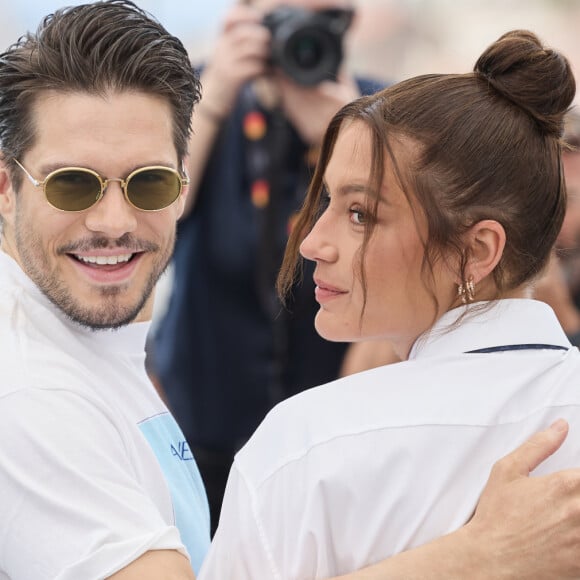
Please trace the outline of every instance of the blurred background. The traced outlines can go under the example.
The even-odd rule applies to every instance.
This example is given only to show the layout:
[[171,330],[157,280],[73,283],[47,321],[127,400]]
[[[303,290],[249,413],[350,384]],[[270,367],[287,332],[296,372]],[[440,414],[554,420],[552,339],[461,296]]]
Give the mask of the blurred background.
[[[577,76],[580,65],[580,0],[438,0],[354,0],[359,9],[358,17],[349,40],[352,45],[348,65],[357,73],[395,80],[426,72],[464,72],[470,69],[481,51],[499,35],[512,28],[527,28],[534,31],[546,42],[564,52],[572,62]],[[193,62],[204,59],[215,36],[222,16],[233,0],[137,0],[137,4],[152,13],[174,34],[180,37],[189,49]],[[0,49],[4,49],[26,30],[34,29],[42,16],[61,6],[83,3],[73,0],[0,0]]]

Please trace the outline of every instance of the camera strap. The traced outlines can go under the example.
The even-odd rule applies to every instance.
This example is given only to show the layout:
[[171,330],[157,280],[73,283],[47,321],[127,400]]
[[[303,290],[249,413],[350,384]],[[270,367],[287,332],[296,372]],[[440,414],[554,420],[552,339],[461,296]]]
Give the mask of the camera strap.
[[288,236],[296,213],[302,205],[309,180],[309,173],[305,158],[307,147],[298,137],[280,108],[266,109],[261,105],[251,87],[245,87],[242,96],[242,117],[244,141],[245,171],[251,201],[256,211],[257,253],[256,283],[262,304],[272,317],[280,315],[280,305],[275,293],[274,285],[282,259]]
[[283,376],[288,363],[288,349],[289,315],[278,299],[275,287],[276,278],[282,261],[286,243],[296,213],[302,204],[308,183],[308,170],[303,158],[307,148],[297,136],[280,108],[264,109],[249,85],[242,93],[245,168],[251,200],[256,212],[257,245],[256,260],[256,287],[262,306],[272,324],[274,357],[274,373],[275,379],[270,387],[272,401],[276,402],[284,398]]

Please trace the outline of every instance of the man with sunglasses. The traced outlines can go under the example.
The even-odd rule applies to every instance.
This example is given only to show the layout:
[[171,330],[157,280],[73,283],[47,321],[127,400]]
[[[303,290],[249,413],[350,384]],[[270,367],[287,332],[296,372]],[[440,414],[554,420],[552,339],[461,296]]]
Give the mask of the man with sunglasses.
[[184,436],[146,376],[143,361],[155,285],[173,252],[176,222],[183,209],[188,180],[184,167],[192,110],[201,88],[182,43],[130,2],[114,1],[65,9],[44,20],[36,35],[27,35],[0,56],[0,139],[3,147],[0,174],[0,212],[3,226],[0,257],[0,334],[2,379],[0,389],[0,579],[97,579],[119,574],[128,578],[192,577],[192,569],[197,572],[209,545],[209,514],[203,485]]
[[[203,487],[187,442],[144,371],[144,346],[155,284],[170,257],[188,180],[183,168],[193,106],[201,91],[182,44],[130,1],[112,0],[65,9],[44,20],[36,35],[27,35],[0,56],[0,214],[2,221],[0,256],[0,580],[103,580],[192,580],[209,546],[208,510]],[[470,525],[428,546],[404,554],[342,580],[393,578],[478,578],[484,569],[492,578],[570,578],[580,575],[576,555],[580,546],[578,494],[580,478],[575,472],[528,480],[527,472],[559,446],[566,434],[565,424],[542,433],[499,466]]]

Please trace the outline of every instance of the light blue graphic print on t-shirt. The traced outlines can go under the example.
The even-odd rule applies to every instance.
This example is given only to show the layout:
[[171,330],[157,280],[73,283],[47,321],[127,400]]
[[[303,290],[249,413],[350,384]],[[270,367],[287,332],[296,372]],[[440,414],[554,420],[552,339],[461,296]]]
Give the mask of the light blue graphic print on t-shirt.
[[139,426],[158,459],[171,493],[176,523],[182,540],[190,555],[193,568],[197,576],[210,545],[209,508],[205,491],[199,471],[185,438],[171,413],[162,413],[141,422]]

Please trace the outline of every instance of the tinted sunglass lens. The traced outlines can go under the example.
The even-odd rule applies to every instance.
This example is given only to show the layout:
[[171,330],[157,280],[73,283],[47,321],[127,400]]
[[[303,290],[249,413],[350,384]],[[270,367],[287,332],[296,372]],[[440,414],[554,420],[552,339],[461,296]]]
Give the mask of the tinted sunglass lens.
[[128,181],[127,188],[127,194],[129,199],[133,205],[141,209],[150,211],[162,209],[172,204],[179,196],[181,189],[181,183],[178,174],[168,169],[160,168],[144,169],[133,174]]
[[99,180],[96,176],[86,171],[72,169],[60,171],[50,176],[45,185],[45,193],[50,204],[59,209],[67,211],[82,211],[92,206],[98,199],[100,194],[101,188]]

